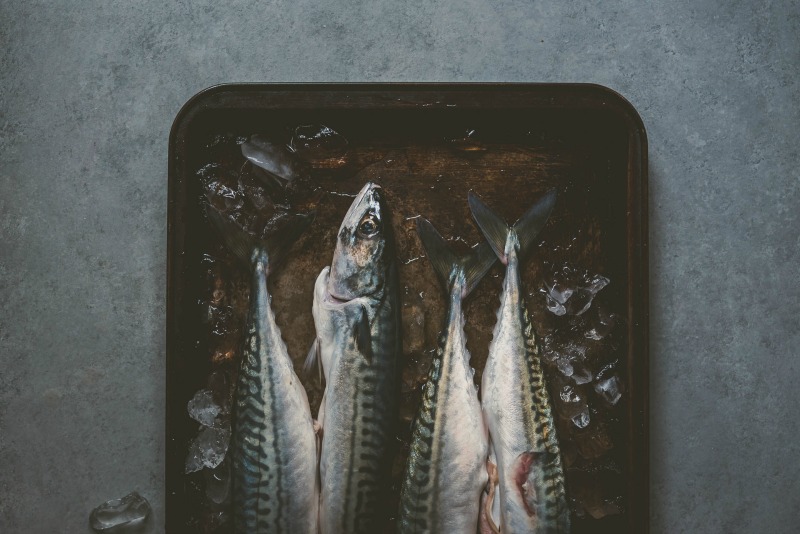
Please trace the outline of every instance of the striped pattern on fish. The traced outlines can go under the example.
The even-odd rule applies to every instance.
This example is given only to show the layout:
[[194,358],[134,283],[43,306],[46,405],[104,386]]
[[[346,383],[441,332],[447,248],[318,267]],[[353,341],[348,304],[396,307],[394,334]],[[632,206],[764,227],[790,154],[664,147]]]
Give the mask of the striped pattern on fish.
[[238,533],[317,533],[318,494],[316,468],[317,462],[317,443],[306,393],[295,373],[272,310],[267,289],[267,255],[262,251],[256,261],[250,295],[250,306],[239,376],[237,381],[231,454],[232,460],[232,486],[234,531]]
[[262,239],[245,231],[230,219],[209,207],[206,214],[220,234],[227,248],[250,270],[251,278],[248,313],[235,392],[232,441],[229,450],[232,465],[231,480],[234,531],[238,534],[281,533],[316,534],[318,517],[317,439],[306,393],[296,374],[271,307],[267,279],[271,270],[289,250],[292,244],[314,220],[314,214],[282,214],[269,235]]
[[345,216],[337,236],[337,245],[330,268],[323,269],[315,285],[313,312],[317,334],[316,357],[321,362],[327,382],[318,418],[323,430],[320,460],[320,533],[373,534],[386,527],[386,499],[389,489],[395,438],[398,395],[399,318],[397,288],[397,275],[391,239],[391,228],[381,188],[368,182],[359,193]]
[[487,482],[486,462],[488,451],[488,438],[469,362],[470,354],[466,346],[462,300],[496,260],[488,246],[475,251],[465,258],[458,259],[448,251],[444,240],[427,220],[419,219],[418,229],[428,256],[448,289],[449,297],[446,325],[440,338],[423,391],[422,401],[413,425],[410,451],[402,487],[398,530],[401,534],[438,532],[474,534],[477,527],[481,493]]
[[549,395],[538,346],[521,288],[519,255],[526,250],[546,220],[555,201],[555,194],[551,192],[542,199],[512,227],[508,227],[474,196],[470,196],[470,204],[476,219],[503,263],[507,265],[500,305],[482,381],[482,407],[489,430],[492,454],[496,459],[499,482],[492,515],[502,534],[528,533],[547,534],[566,534],[570,528],[570,513],[567,502],[563,469]]
[[[334,326],[330,343],[322,341],[322,346],[332,348],[331,352],[324,351],[328,360],[335,363],[329,371],[324,400],[320,411],[319,420],[324,430],[319,474],[322,482],[320,523],[322,532],[360,533],[374,532],[381,520],[378,514],[383,505],[389,478],[390,456],[395,433],[396,389],[396,305],[387,302],[378,307],[369,308],[361,298],[357,301],[341,306],[318,303],[318,315],[326,315],[325,322]],[[371,359],[359,348],[351,333],[357,328],[364,309],[374,310],[371,320]],[[327,273],[323,272],[319,279],[324,280]]]

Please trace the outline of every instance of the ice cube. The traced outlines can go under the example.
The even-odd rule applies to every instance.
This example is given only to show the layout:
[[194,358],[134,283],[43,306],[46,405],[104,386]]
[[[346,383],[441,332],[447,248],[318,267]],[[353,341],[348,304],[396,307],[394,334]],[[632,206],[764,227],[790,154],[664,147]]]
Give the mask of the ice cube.
[[562,344],[554,333],[549,333],[543,337],[541,345],[542,355],[544,359],[550,362],[555,362],[562,352]]
[[185,467],[185,473],[192,473],[204,468],[216,468],[223,460],[227,451],[231,435],[231,430],[224,428],[202,427],[199,433],[190,445]]
[[593,378],[593,375],[591,371],[587,366],[580,364],[573,364],[573,372],[571,377],[577,385],[585,384],[591,382]]
[[580,270],[565,263],[553,272],[551,276],[545,283],[545,287],[541,291],[545,294],[547,309],[558,316],[568,315],[581,315],[588,310],[596,294],[609,283],[609,279],[599,274],[592,274],[585,270]]
[[255,165],[266,171],[271,175],[288,182],[295,178],[299,173],[298,167],[291,152],[284,146],[273,143],[261,136],[257,135],[253,135],[245,142],[241,144],[242,155]]
[[200,179],[204,194],[212,207],[221,213],[232,213],[238,210],[243,206],[245,197],[244,192],[239,183],[238,174],[217,164],[209,164],[197,170],[197,175]]
[[617,316],[616,314],[610,313],[602,307],[598,307],[597,310],[596,317],[593,319],[591,328],[584,334],[586,338],[594,340],[601,340],[611,332],[616,324]]
[[90,514],[90,527],[97,532],[126,532],[130,533],[141,532],[151,511],[149,502],[137,492],[134,491],[122,498],[110,500],[93,509]]
[[573,387],[569,385],[565,385],[560,389],[559,395],[562,401],[572,403],[579,402],[581,399]]
[[556,364],[560,372],[565,376],[570,377],[574,372],[574,368],[569,359],[565,357],[560,357],[556,359]]
[[581,429],[585,428],[589,425],[590,421],[590,414],[587,408],[578,414],[572,417],[572,421],[575,426]]
[[564,305],[556,300],[550,294],[546,294],[546,306],[549,311],[558,316],[562,316],[566,314],[566,309]]
[[596,274],[595,280],[587,287],[578,287],[573,294],[568,308],[568,312],[574,315],[580,315],[584,313],[589,309],[596,294],[600,290],[609,283],[608,279]]
[[611,376],[611,377],[597,382],[594,387],[595,391],[605,400],[612,405],[614,405],[621,399],[621,393],[619,387],[619,382],[617,376]]
[[221,408],[214,400],[212,391],[208,389],[204,389],[198,391],[188,403],[187,407],[189,414],[192,418],[206,427],[210,427],[214,426],[214,421],[221,412]]

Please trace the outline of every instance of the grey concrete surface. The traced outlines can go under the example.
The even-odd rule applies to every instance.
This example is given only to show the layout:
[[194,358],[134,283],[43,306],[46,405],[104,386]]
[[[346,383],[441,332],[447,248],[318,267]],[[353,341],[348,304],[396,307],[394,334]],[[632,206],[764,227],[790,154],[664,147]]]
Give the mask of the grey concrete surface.
[[84,533],[92,506],[136,488],[153,502],[157,525],[163,522],[166,205],[167,135],[176,112],[191,95],[209,85],[232,81],[576,81],[605,84],[626,96],[642,114],[650,140],[652,371],[652,531],[673,533],[796,532],[800,521],[797,397],[800,296],[798,135],[800,131],[800,4],[793,0],[771,1],[550,2],[527,0],[292,2],[0,1],[0,481],[0,533]]

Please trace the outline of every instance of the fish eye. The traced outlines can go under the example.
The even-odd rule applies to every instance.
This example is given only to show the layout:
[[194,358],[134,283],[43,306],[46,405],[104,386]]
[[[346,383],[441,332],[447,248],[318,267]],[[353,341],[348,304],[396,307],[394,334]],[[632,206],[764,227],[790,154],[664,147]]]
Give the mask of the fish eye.
[[376,234],[377,234],[380,228],[380,221],[372,214],[366,214],[362,219],[358,227],[358,232],[360,236],[365,237],[371,237]]

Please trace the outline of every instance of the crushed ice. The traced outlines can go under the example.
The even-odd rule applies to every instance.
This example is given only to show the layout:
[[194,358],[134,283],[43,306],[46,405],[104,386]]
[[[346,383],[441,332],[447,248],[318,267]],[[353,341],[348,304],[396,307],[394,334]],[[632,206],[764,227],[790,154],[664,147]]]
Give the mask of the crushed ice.
[[186,474],[198,471],[204,468],[214,469],[222,462],[226,455],[231,435],[230,429],[221,429],[209,427],[203,427],[190,446],[185,466],[185,470]]
[[585,428],[589,425],[590,421],[590,414],[587,408],[576,415],[572,417],[572,421],[575,426],[581,429]]
[[619,383],[617,376],[611,376],[611,377],[597,382],[594,386],[595,391],[605,400],[611,405],[615,405],[621,398]]
[[121,498],[110,500],[93,509],[90,514],[90,527],[98,532],[115,532],[125,532],[129,533],[142,532],[148,517],[151,513],[151,508],[149,502],[137,492],[135,491]]
[[591,382],[594,377],[592,372],[587,365],[574,363],[572,366],[573,370],[571,377],[576,384],[580,385],[585,384]]
[[584,337],[597,341],[601,340],[607,336],[613,329],[617,320],[617,315],[609,312],[601,306],[598,306],[595,316],[592,320],[590,328],[585,332]]
[[556,364],[559,370],[563,375],[568,377],[572,376],[574,372],[574,368],[568,357],[558,357],[556,360]]
[[210,427],[214,426],[215,420],[222,410],[220,406],[215,403],[212,390],[204,389],[197,392],[189,402],[187,408],[190,416],[196,421],[205,426]]
[[204,468],[213,469],[218,467],[224,459],[227,452],[231,436],[231,429],[228,405],[224,404],[220,405],[215,400],[212,390],[206,389],[197,392],[187,406],[189,415],[201,424],[200,431],[190,445],[185,467],[185,473],[190,473],[198,471]]
[[290,181],[300,174],[300,171],[293,156],[286,146],[282,146],[271,142],[262,136],[258,135],[253,135],[248,140],[241,144],[241,151],[243,156],[256,166],[273,176],[285,181]]
[[562,386],[560,393],[560,398],[565,402],[571,402],[569,403],[579,402],[581,399],[573,387],[569,385]]
[[555,270],[545,282],[545,288],[540,290],[545,294],[547,309],[554,314],[559,316],[568,315],[581,315],[589,309],[596,294],[609,284],[610,280],[599,274],[592,274],[585,270],[580,270],[567,264],[565,264]]

